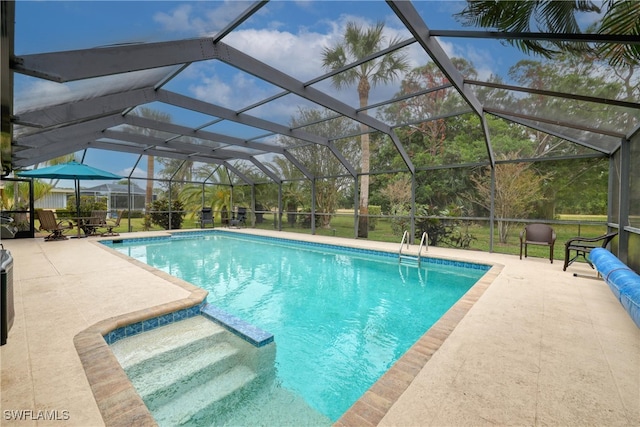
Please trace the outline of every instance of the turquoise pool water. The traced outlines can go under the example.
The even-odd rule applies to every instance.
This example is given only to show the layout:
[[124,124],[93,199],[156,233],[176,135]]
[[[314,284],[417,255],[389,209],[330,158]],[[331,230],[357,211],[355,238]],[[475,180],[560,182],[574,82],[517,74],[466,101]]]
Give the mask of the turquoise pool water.
[[433,324],[487,271],[489,267],[463,263],[423,261],[420,270],[415,266],[399,265],[397,255],[340,249],[336,247],[218,232],[197,236],[114,244],[113,248],[140,261],[208,290],[208,301],[230,313],[274,334],[277,347],[276,360],[278,383],[287,390],[301,397],[315,410],[335,421]]

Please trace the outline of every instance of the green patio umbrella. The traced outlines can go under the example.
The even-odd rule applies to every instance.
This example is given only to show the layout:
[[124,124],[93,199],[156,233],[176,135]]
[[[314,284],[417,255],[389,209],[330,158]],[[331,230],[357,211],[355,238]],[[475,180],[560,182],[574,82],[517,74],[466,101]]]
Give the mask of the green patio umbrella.
[[69,162],[38,169],[17,172],[17,175],[22,177],[60,179],[74,180],[75,185],[76,203],[76,209],[78,217],[78,225],[80,222],[80,180],[114,180],[121,179],[124,177],[97,168],[73,161]]

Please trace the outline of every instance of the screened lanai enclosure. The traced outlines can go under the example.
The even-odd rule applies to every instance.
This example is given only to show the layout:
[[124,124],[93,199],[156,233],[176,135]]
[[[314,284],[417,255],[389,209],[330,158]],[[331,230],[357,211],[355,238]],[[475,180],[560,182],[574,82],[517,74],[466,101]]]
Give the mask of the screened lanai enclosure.
[[[199,227],[198,216],[204,207],[213,209],[215,226],[226,226],[234,216],[246,212],[246,226],[401,242],[404,232],[417,241],[426,230],[430,244],[501,252],[516,241],[524,223],[545,222],[575,235],[619,231],[611,249],[637,271],[640,267],[640,81],[638,18],[626,26],[610,24],[618,16],[640,16],[637,2],[456,2],[446,1],[236,2],[2,2],[2,215],[17,218],[28,228],[34,201],[53,187],[73,186],[64,182],[21,180],[18,172],[74,159],[124,177],[118,184],[122,201],[138,200],[126,206],[129,232],[153,225],[153,213],[169,215],[168,228]],[[518,25],[506,23],[508,16],[524,17]],[[549,16],[566,12],[561,26]]]

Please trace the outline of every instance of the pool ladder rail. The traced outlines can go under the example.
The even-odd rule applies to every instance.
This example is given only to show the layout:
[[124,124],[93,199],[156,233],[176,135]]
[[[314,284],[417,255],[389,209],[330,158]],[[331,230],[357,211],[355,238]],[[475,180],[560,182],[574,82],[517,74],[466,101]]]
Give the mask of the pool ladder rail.
[[423,247],[428,251],[428,236],[427,232],[423,232],[417,257],[412,255],[402,255],[403,246],[406,241],[406,248],[409,249],[409,232],[405,230],[402,239],[399,250],[399,263],[402,263],[403,260],[417,262],[418,268],[420,267],[421,263],[421,255]]

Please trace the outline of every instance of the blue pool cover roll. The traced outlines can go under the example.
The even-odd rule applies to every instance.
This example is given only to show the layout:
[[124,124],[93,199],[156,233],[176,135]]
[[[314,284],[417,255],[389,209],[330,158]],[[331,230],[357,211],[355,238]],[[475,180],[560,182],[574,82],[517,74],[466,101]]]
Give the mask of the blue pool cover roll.
[[622,305],[629,314],[636,325],[640,328],[640,276],[621,261],[617,257],[607,250],[603,248],[595,248],[590,252],[589,257],[591,261]]

